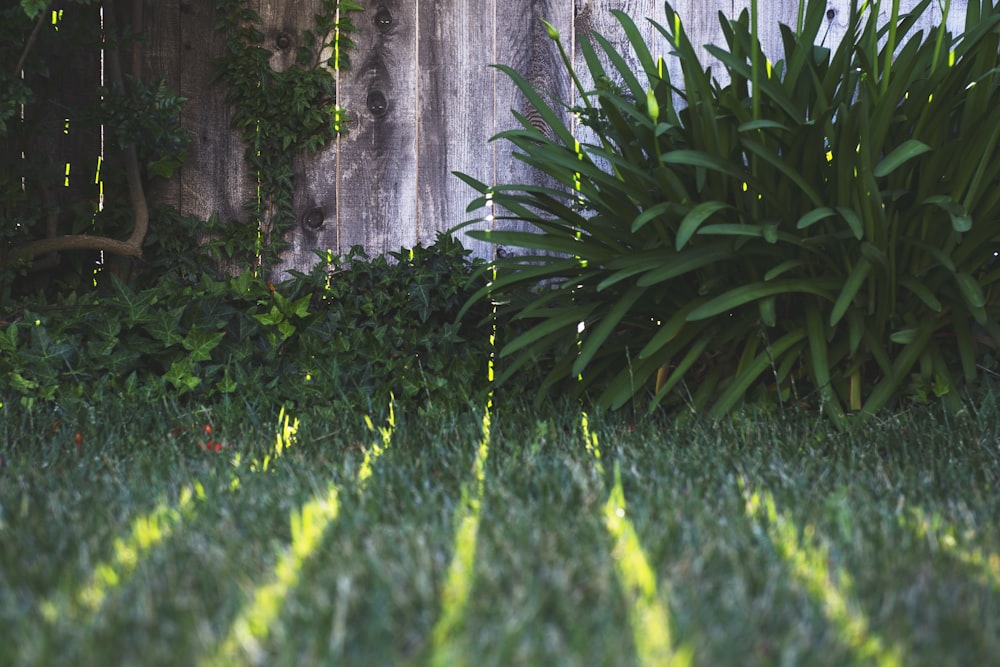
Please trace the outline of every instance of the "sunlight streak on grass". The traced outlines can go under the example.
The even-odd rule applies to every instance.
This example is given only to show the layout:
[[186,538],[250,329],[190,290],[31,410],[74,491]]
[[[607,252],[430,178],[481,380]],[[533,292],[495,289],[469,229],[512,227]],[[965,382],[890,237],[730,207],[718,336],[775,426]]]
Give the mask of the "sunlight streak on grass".
[[328,526],[337,519],[339,508],[337,488],[331,484],[328,488],[326,497],[308,502],[291,515],[291,542],[278,561],[272,581],[254,590],[252,600],[230,627],[229,635],[217,646],[215,653],[200,662],[204,665],[225,665],[240,664],[240,657],[249,660],[251,664],[263,664],[265,657],[262,642],[266,640],[280,613],[288,593],[299,583],[302,567],[320,545]]
[[[300,421],[296,418],[292,419],[283,406],[279,410],[278,421],[279,430],[276,435],[273,456],[269,453],[260,461],[255,460],[251,462],[250,467],[251,472],[267,472],[272,462],[280,458],[288,448],[294,444]],[[234,490],[239,484],[234,472]],[[239,458],[234,459],[234,465],[238,468]]]
[[1000,555],[995,552],[986,552],[982,549],[965,547],[960,544],[974,537],[975,531],[971,528],[964,530],[962,535],[957,535],[957,528],[952,524],[945,525],[939,513],[929,513],[921,508],[910,508],[909,516],[900,516],[900,523],[911,530],[917,537],[927,540],[933,550],[942,552],[975,570],[982,582],[995,590],[1000,591]]
[[275,456],[279,457],[283,454],[284,450],[290,447],[295,441],[300,421],[296,418],[290,422],[290,417],[285,411],[284,405],[279,412],[279,423],[280,429],[276,437],[275,450]]
[[[203,665],[261,664],[267,659],[264,646],[278,620],[289,592],[300,583],[301,570],[321,544],[328,527],[336,521],[339,515],[338,488],[330,483],[325,497],[312,500],[290,515],[291,542],[280,555],[271,581],[256,588],[250,601],[231,625],[227,637],[216,646],[215,652],[199,661]],[[372,474],[374,463],[389,446],[396,426],[393,404],[390,400],[387,425],[377,429],[381,440],[374,442],[365,452],[365,457],[357,475],[358,486],[363,490]],[[282,407],[279,417],[279,429],[274,450],[276,459],[295,442],[299,423],[298,419],[291,420]],[[372,419],[366,415],[365,422],[370,431],[377,432]]]
[[74,619],[80,611],[92,617],[98,612],[109,594],[115,589],[125,585],[145,556],[155,547],[170,537],[175,527],[192,514],[194,499],[203,500],[205,496],[204,487],[198,481],[193,486],[182,488],[177,507],[162,502],[150,512],[134,518],[126,537],[116,539],[113,548],[113,554],[109,560],[97,564],[93,569],[90,582],[66,598],[46,600],[40,604],[40,613],[50,623],[54,623],[67,613]]
[[474,467],[475,485],[462,484],[462,501],[455,517],[457,527],[453,547],[453,553],[441,594],[441,611],[432,633],[432,651],[429,664],[435,667],[452,667],[469,663],[458,636],[462,628],[474,578],[477,539],[485,480],[485,465],[490,451],[492,396],[489,396],[482,420],[482,435],[477,452]]
[[[377,429],[381,442],[374,442],[366,451],[358,473],[358,481],[362,489],[367,485],[367,481],[371,477],[374,463],[388,447],[396,427],[394,408],[394,397],[392,397],[389,404],[389,415],[387,419],[387,425]],[[365,415],[365,422],[367,427],[373,434],[377,431],[369,415]]]
[[[693,654],[689,646],[681,646],[675,650],[671,630],[672,621],[669,608],[659,597],[656,575],[648,560],[632,521],[627,516],[627,505],[621,480],[620,465],[615,461],[614,472],[614,483],[604,507],[604,524],[613,542],[612,554],[616,576],[627,600],[633,601],[629,610],[629,619],[638,664],[646,666],[692,665]],[[597,435],[590,430],[588,415],[583,411],[581,418],[581,426],[588,451],[593,455],[598,472],[604,477]]]
[[777,510],[774,499],[770,492],[749,492],[744,481],[741,477],[739,483],[745,499],[747,516],[762,525],[777,552],[791,570],[792,575],[821,606],[827,619],[836,629],[840,639],[849,649],[858,663],[872,663],[886,667],[903,665],[902,652],[899,646],[889,646],[877,635],[871,631],[867,617],[858,606],[850,573],[832,564],[828,548],[823,544],[815,544],[815,526],[808,524],[803,527],[801,540],[798,527],[792,519]]

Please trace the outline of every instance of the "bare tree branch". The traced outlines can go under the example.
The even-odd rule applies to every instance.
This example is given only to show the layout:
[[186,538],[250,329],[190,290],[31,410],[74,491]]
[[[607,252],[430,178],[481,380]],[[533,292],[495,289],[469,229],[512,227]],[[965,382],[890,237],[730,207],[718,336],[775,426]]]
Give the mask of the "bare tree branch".
[[22,71],[28,55],[36,40],[48,11],[49,3],[39,15],[37,19],[34,27],[27,41],[19,59],[13,71],[16,77]]
[[134,213],[134,228],[129,238],[125,241],[106,237],[82,234],[58,236],[27,242],[12,249],[8,258],[8,263],[15,264],[24,261],[30,261],[39,255],[72,250],[86,250],[103,251],[129,257],[142,257],[142,245],[148,230],[148,209],[139,177],[138,161],[134,147],[128,147],[124,153],[126,174]]

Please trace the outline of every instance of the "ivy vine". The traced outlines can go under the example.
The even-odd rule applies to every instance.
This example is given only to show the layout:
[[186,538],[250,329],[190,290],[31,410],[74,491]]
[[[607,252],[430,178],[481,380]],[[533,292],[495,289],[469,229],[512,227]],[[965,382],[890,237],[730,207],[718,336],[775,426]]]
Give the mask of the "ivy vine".
[[287,245],[282,238],[297,223],[293,204],[294,178],[293,157],[305,151],[315,153],[345,131],[345,113],[337,99],[334,72],[349,68],[349,52],[354,45],[350,37],[356,30],[348,13],[364,9],[352,0],[323,0],[312,27],[301,32],[294,65],[283,71],[273,71],[269,63],[272,53],[264,47],[260,16],[251,8],[248,0],[218,0],[216,29],[225,35],[225,55],[216,62],[216,76],[228,87],[227,100],[233,109],[232,126],[239,131],[245,146],[245,159],[250,172],[257,175],[258,186],[256,194],[246,205],[258,225],[251,258],[254,270],[274,265]]

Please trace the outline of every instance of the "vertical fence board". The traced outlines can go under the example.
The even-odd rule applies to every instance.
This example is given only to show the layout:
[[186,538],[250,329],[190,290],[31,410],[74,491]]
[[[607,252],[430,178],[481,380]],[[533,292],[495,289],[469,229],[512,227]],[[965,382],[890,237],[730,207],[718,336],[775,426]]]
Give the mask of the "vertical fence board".
[[[306,272],[318,261],[314,250],[337,250],[336,195],[336,142],[332,143],[314,154],[307,153],[294,156],[293,164],[295,189],[292,203],[298,225],[284,236],[290,247],[283,253],[281,264],[274,270],[280,279],[289,268]],[[313,0],[295,0],[291,2],[265,4],[261,12],[265,47],[272,52],[269,64],[272,70],[279,72],[286,71],[295,65],[298,50],[302,47],[302,31],[314,29],[314,14],[320,10]],[[314,54],[318,62],[325,55],[318,51],[326,37],[318,34]]]
[[[174,66],[181,49],[180,0],[144,0],[141,4],[142,17],[131,17],[131,22],[138,23],[137,28],[156,26],[155,29],[146,29],[146,41],[136,43],[133,48],[140,49],[143,80],[150,82],[162,79],[170,91],[181,91],[181,69]],[[179,178],[170,179],[156,178],[150,186],[146,195],[154,201],[179,209],[181,205],[181,182]],[[128,15],[124,7],[117,14],[124,19]]]
[[[458,170],[486,183],[493,179],[493,156],[488,140],[494,132],[494,73],[488,66],[494,62],[494,3],[477,0],[439,0],[420,4],[418,62],[419,90],[418,127],[418,172],[419,194],[416,214],[420,240],[429,240],[437,230],[445,230],[465,220],[467,206],[475,193],[451,174]],[[479,256],[488,254],[488,247],[481,242],[468,240],[466,244]]]
[[[571,125],[570,113],[564,105],[572,103],[574,94],[569,75],[561,58],[556,42],[548,37],[542,18],[558,30],[568,50],[572,50],[576,10],[574,0],[530,0],[508,6],[498,11],[497,32],[497,61],[514,69],[532,84],[561,116],[567,126]],[[501,131],[520,126],[512,112],[517,111],[551,137],[551,132],[529,105],[525,97],[508,76],[499,73],[496,80],[495,110],[497,131]],[[501,139],[493,144],[496,162],[496,183],[512,183],[557,185],[514,157],[513,145]],[[532,229],[528,225],[509,222],[498,222],[495,227],[507,229]],[[484,255],[489,258],[491,249],[479,249]],[[503,216],[503,211],[498,211],[497,216]]]
[[340,76],[344,107],[353,119],[347,135],[338,141],[338,177],[337,216],[339,231],[339,246],[342,253],[354,245],[364,245],[372,255],[416,242],[417,165],[415,147],[417,103],[417,63],[415,58],[418,3],[414,0],[382,0],[379,5],[368,7],[353,18],[359,31],[355,37],[356,49],[351,55],[352,69]]
[[293,200],[298,222],[297,227],[288,234],[289,249],[282,255],[281,265],[276,269],[280,273],[292,268],[306,273],[317,260],[316,250],[337,254],[341,251],[339,247],[337,211],[337,175],[338,145],[336,140],[329,145],[321,149],[314,155],[296,157],[294,165],[296,187]]
[[[175,60],[180,72],[180,94],[188,99],[182,113],[182,123],[192,137],[188,156],[180,171],[180,199],[182,212],[207,218],[216,213],[222,222],[245,225],[249,217],[244,207],[256,194],[256,177],[248,171],[244,158],[244,147],[237,132],[231,129],[231,112],[226,100],[225,82],[215,82],[213,76],[214,61],[224,53],[224,37],[215,30],[215,3],[196,0],[180,0],[180,48]],[[256,233],[249,225],[246,231],[248,235]]]
[[[646,19],[653,17],[653,3],[649,0],[589,0],[577,22],[577,32],[579,39],[587,39],[606,64],[610,76],[615,79],[603,51],[598,42],[593,39],[593,33],[600,34],[632,65],[632,69],[639,73],[639,80],[643,80],[641,67],[636,60],[626,35],[619,22],[612,14],[612,10],[619,10],[630,16],[648,44],[652,36],[652,31]],[[587,66],[582,51],[577,47],[573,63],[577,71],[584,76],[584,86],[589,88],[593,83],[586,74]]]

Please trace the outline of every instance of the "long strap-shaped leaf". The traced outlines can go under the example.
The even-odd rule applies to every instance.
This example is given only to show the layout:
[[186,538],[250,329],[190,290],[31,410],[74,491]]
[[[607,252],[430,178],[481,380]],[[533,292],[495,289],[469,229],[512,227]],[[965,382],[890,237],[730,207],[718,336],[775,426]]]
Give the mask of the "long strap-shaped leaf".
[[710,416],[717,418],[728,414],[736,404],[743,399],[751,385],[759,379],[770,367],[781,359],[785,352],[807,337],[806,331],[801,328],[789,332],[762,352],[735,377],[718,398],[710,412]]

